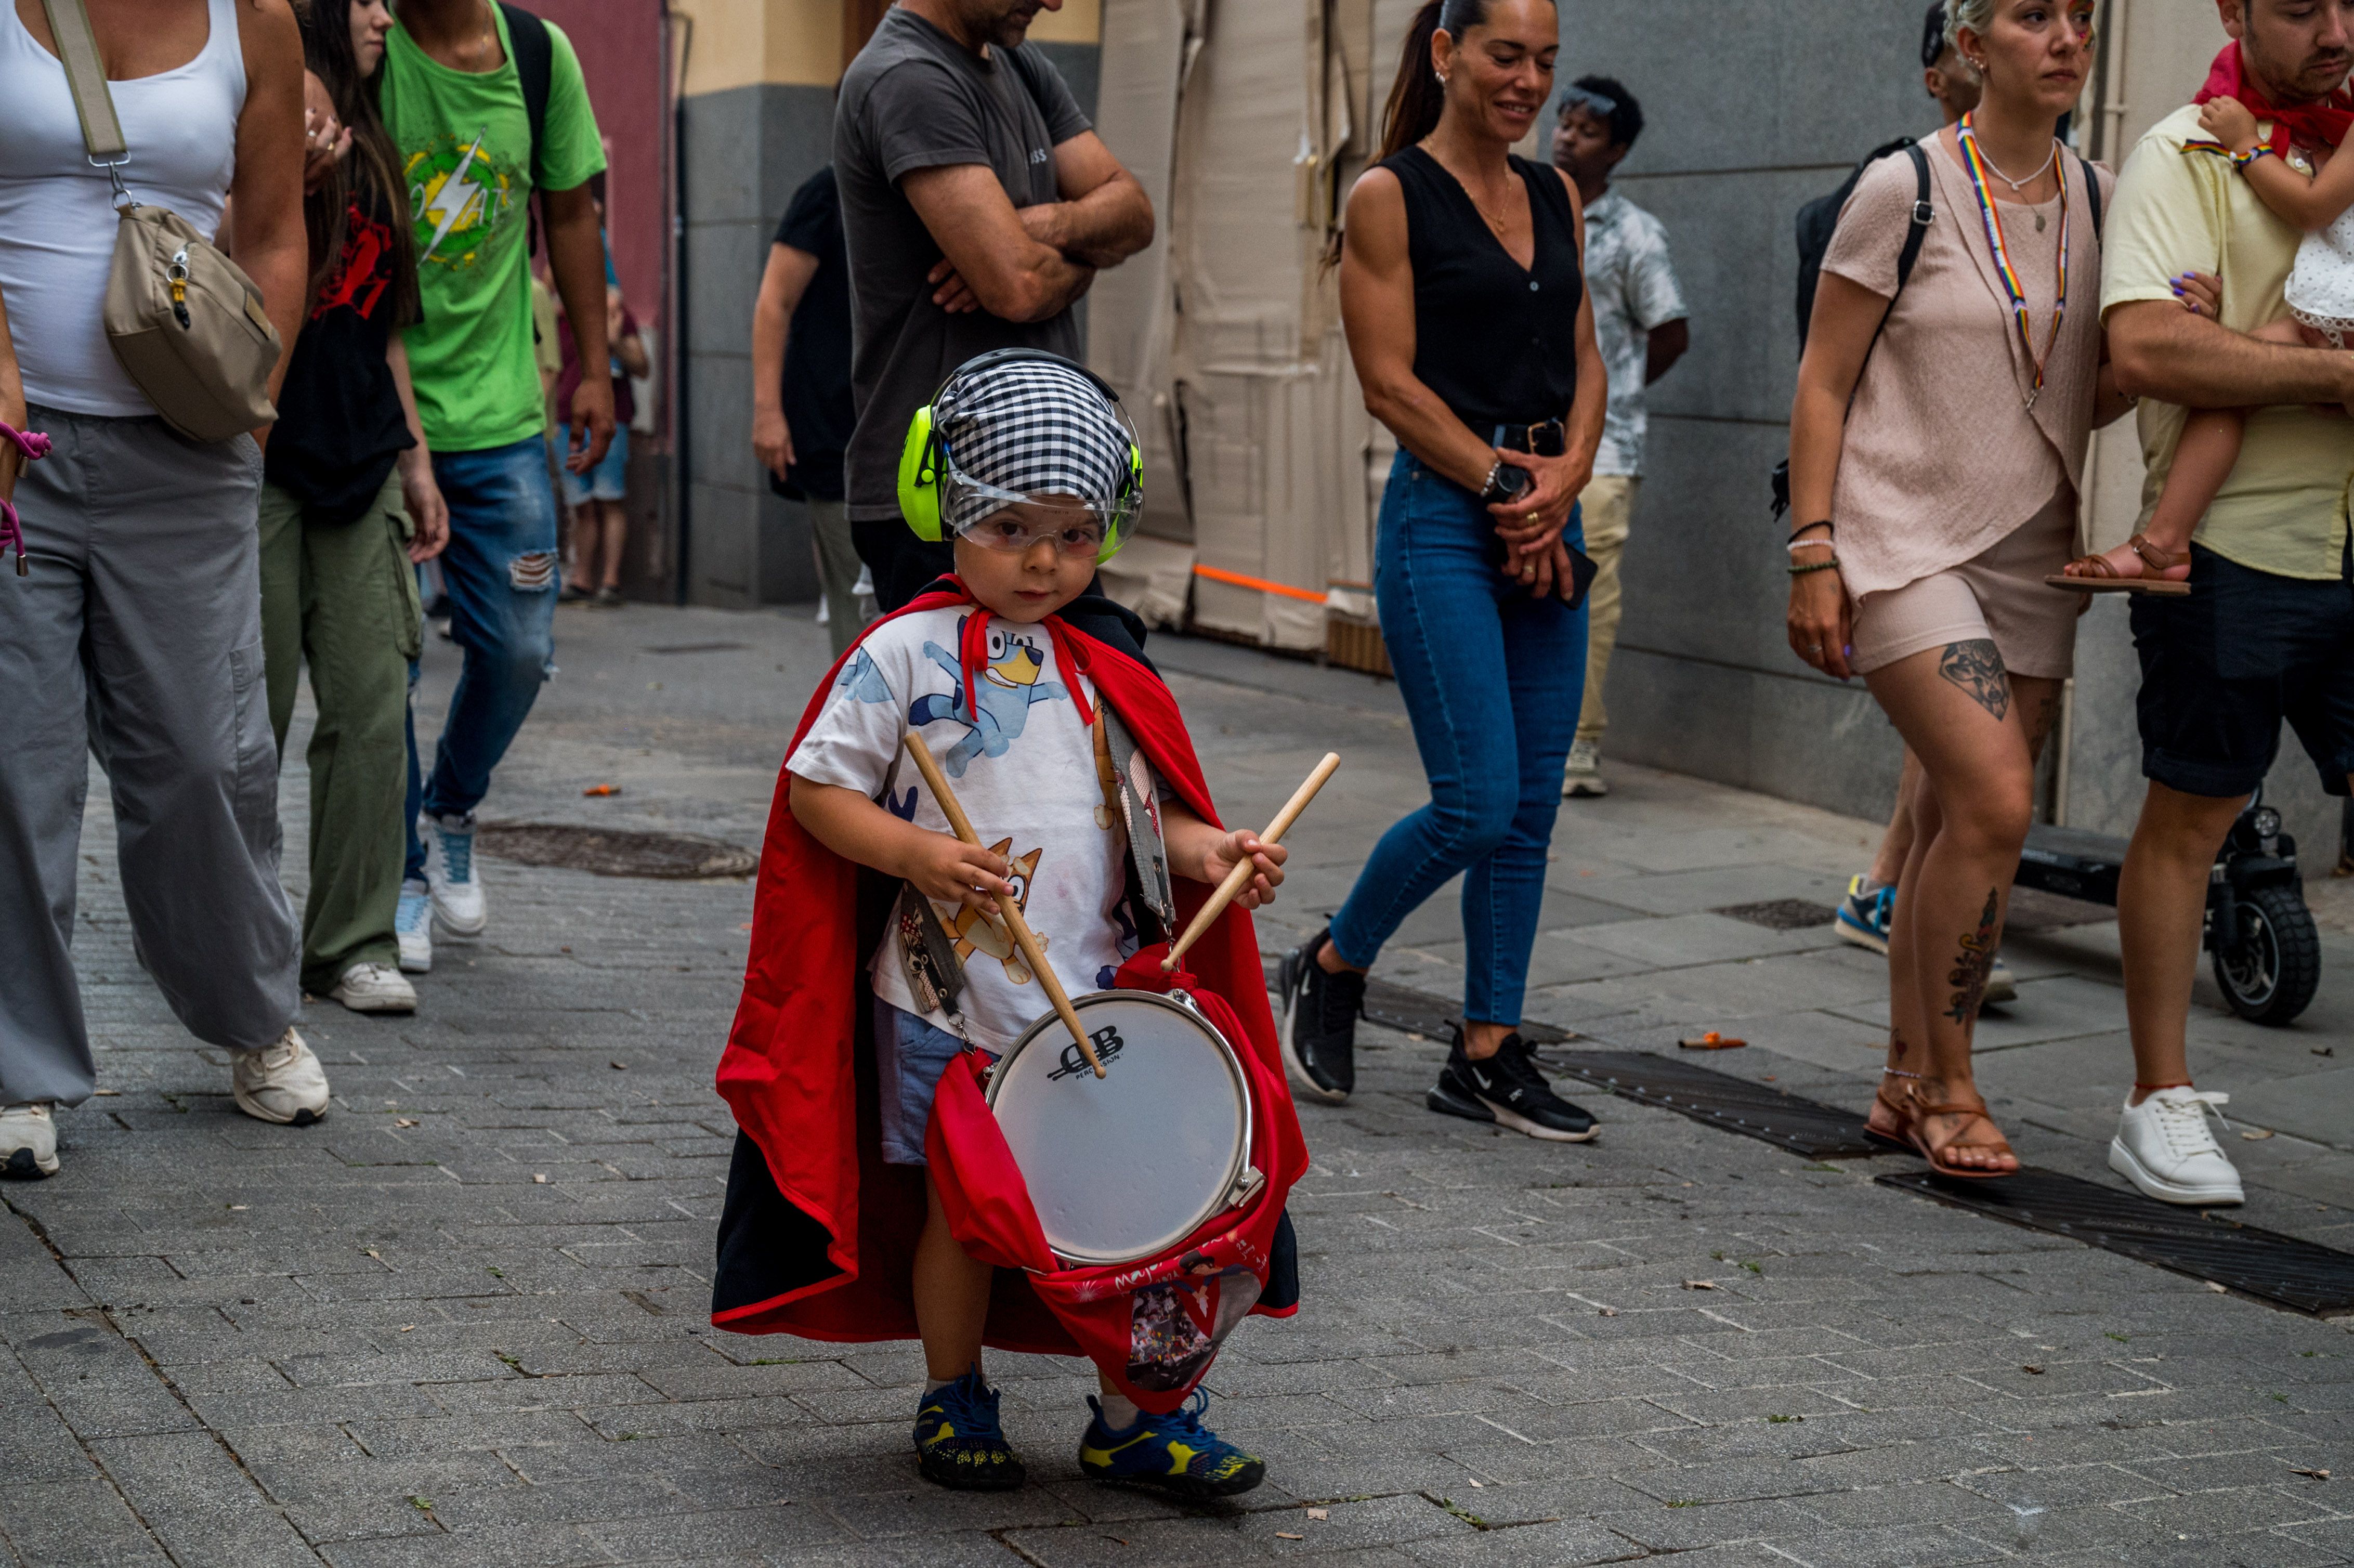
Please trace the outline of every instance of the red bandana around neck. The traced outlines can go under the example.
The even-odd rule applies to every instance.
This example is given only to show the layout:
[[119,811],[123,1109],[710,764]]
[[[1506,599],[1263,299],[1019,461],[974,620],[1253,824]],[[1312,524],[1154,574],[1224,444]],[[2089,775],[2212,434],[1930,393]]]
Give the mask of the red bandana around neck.
[[2315,103],[2282,108],[2273,106],[2244,66],[2240,43],[2229,42],[2214,59],[2206,81],[2192,101],[2197,105],[2225,95],[2238,100],[2256,119],[2272,121],[2274,127],[2268,144],[2274,154],[2285,155],[2292,143],[2314,149],[2338,146],[2354,122],[2354,95],[2342,86],[2327,99]]

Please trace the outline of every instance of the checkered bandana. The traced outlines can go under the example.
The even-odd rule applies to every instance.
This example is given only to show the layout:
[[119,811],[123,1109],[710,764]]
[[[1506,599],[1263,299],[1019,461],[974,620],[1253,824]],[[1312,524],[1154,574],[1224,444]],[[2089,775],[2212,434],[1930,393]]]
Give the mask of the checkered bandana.
[[1119,495],[1129,473],[1130,435],[1115,408],[1097,387],[1076,370],[1044,361],[1018,360],[953,379],[939,399],[936,429],[945,444],[952,474],[945,491],[944,520],[949,531],[960,535],[1002,508],[1003,501],[953,481],[959,477],[998,492],[1034,496],[1077,496],[1087,503],[1108,527],[1116,524]]

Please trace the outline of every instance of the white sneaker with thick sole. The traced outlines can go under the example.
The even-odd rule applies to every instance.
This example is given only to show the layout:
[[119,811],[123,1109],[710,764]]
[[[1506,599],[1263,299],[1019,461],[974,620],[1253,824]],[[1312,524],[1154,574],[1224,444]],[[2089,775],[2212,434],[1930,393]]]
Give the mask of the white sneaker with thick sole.
[[2229,1102],[2229,1095],[2179,1086],[2157,1090],[2138,1106],[2126,1103],[2109,1151],[2109,1165],[2147,1196],[2165,1202],[2188,1205],[2237,1204],[2245,1201],[2241,1177],[2210,1131],[2207,1118],[2211,1109]]
[[1574,742],[1565,764],[1564,791],[1564,798],[1598,798],[1606,796],[1608,789],[1606,781],[1600,773],[1598,743],[1579,738]]
[[396,935],[398,945],[398,969],[406,974],[429,974],[432,967],[432,916],[429,885],[421,881],[408,881],[402,884],[396,913]]
[[363,1013],[412,1013],[418,1009],[418,998],[414,988],[396,966],[363,961],[346,969],[328,995],[352,1012]]
[[428,850],[427,875],[433,915],[441,927],[452,936],[472,937],[482,935],[488,924],[486,899],[474,861],[475,825],[472,816],[437,817],[429,812],[419,815],[419,832]]
[[2016,1001],[2018,993],[2015,979],[1998,953],[1991,964],[1981,1001],[1988,1004],[2005,1004]]
[[51,1103],[37,1102],[0,1106],[0,1177],[36,1179],[56,1174],[61,1167],[56,1154],[57,1146]]
[[323,1067],[294,1028],[290,1026],[276,1043],[263,1050],[236,1054],[233,1065],[233,1093],[238,1108],[255,1118],[279,1125],[309,1126],[320,1120],[329,1107],[329,1087]]

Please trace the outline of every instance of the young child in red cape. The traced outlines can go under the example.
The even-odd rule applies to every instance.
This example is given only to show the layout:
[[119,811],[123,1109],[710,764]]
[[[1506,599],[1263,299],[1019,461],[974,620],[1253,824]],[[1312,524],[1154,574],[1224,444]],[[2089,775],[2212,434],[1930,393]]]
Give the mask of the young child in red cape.
[[[970,1107],[967,1047],[1002,1054],[1049,1005],[997,915],[994,895],[1013,897],[1066,991],[1078,996],[1142,973],[1139,883],[1096,712],[1108,707],[1152,773],[1173,918],[1182,922],[1241,860],[1258,868],[1245,893],[1188,954],[1189,982],[1273,1086],[1265,1165],[1276,1205],[1307,1161],[1282,1075],[1249,916],[1283,881],[1284,850],[1218,826],[1177,705],[1105,599],[1081,597],[1139,507],[1134,440],[1101,381],[1054,355],[1009,350],[964,366],[917,419],[901,483],[904,510],[953,536],[957,573],[864,633],[813,699],[787,759],[764,854],[745,992],[718,1079],[741,1128],[723,1217],[713,1319],[721,1328],[842,1340],[921,1338],[928,1374],[914,1428],[921,1473],[954,1489],[1010,1489],[1026,1478],[981,1368],[982,1348],[1076,1354],[1071,1293],[970,1255],[972,1202],[940,1132],[950,1113],[943,1073],[960,1071],[958,1107]],[[1117,1356],[1087,1343],[1103,1373],[1079,1453],[1083,1474],[1200,1497],[1234,1495],[1259,1485],[1265,1465],[1206,1427],[1206,1393],[1157,1414],[1130,1399],[1160,1385],[1117,1381]],[[1279,1207],[1258,1209],[1255,1270],[1225,1301],[1277,1317],[1297,1309],[1296,1250]],[[902,750],[910,731],[924,736],[986,849],[961,842]],[[938,955],[953,944],[955,981],[939,984]],[[1212,1344],[1241,1314],[1218,1310]],[[928,905],[934,947],[917,939]]]

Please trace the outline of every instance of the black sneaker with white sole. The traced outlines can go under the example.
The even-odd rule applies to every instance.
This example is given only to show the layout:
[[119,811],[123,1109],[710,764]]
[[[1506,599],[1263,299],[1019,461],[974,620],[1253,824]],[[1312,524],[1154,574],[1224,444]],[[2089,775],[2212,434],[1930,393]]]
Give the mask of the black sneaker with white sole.
[[1282,1053],[1295,1086],[1311,1098],[1331,1105],[1344,1104],[1354,1087],[1353,1046],[1355,1027],[1363,1005],[1367,977],[1352,969],[1330,974],[1316,960],[1329,938],[1329,930],[1286,954],[1279,968],[1278,991],[1281,1003],[1280,1037]]
[[1425,1101],[1430,1110],[1477,1121],[1490,1122],[1536,1139],[1557,1141],[1588,1141],[1596,1137],[1599,1129],[1589,1112],[1557,1097],[1532,1060],[1528,1044],[1516,1033],[1508,1035],[1493,1056],[1478,1062],[1468,1058],[1460,1029],[1457,1031],[1446,1066]]

